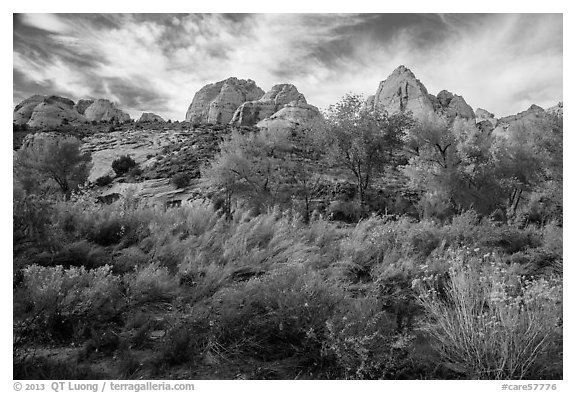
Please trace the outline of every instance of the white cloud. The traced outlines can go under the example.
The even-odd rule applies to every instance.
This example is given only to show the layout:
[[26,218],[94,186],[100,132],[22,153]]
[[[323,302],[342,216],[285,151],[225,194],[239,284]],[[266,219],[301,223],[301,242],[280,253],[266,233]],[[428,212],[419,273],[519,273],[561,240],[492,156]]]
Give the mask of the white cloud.
[[[128,83],[155,91],[171,110],[163,111],[144,105],[125,108],[135,117],[142,111],[153,111],[167,118],[182,119],[195,92],[204,85],[233,76],[253,79],[265,90],[277,83],[294,83],[310,103],[323,108],[337,101],[347,92],[374,94],[380,82],[401,63],[407,65],[434,95],[443,88],[461,95],[475,108],[481,106],[501,116],[521,111],[533,103],[545,106],[551,105],[562,98],[562,16],[536,15],[499,15],[463,21],[449,15],[441,16],[448,33],[448,39],[424,46],[415,39],[418,26],[400,29],[394,35],[380,39],[373,35],[346,35],[356,30],[347,28],[362,24],[363,18],[351,15],[258,14],[233,23],[222,15],[192,15],[175,17],[159,22],[122,15],[114,16],[117,27],[112,29],[88,21],[57,15],[34,14],[25,16],[24,22],[55,33],[53,38],[77,54],[95,57],[98,61],[88,74],[55,56],[42,61],[14,52],[14,67],[35,81],[52,81],[64,90],[73,92],[76,96],[91,95],[87,78],[119,78]],[[335,39],[350,39],[353,52],[331,53],[328,60],[317,55],[319,50],[326,50]],[[116,94],[111,86],[109,93],[112,98]]]

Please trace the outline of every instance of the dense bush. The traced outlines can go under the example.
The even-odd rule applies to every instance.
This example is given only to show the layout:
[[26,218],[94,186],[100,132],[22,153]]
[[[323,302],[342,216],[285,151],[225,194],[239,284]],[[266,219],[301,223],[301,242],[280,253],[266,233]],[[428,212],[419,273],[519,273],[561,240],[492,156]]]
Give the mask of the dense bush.
[[190,183],[191,179],[190,175],[187,173],[177,173],[172,177],[171,181],[174,186],[179,189],[187,187]]
[[111,176],[107,175],[103,176],[102,176],[96,179],[95,184],[100,187],[103,187],[108,185],[112,183],[113,179]]
[[132,168],[133,168],[137,165],[135,161],[128,155],[124,155],[116,159],[112,162],[112,168],[117,175],[118,176],[120,176],[126,173]]

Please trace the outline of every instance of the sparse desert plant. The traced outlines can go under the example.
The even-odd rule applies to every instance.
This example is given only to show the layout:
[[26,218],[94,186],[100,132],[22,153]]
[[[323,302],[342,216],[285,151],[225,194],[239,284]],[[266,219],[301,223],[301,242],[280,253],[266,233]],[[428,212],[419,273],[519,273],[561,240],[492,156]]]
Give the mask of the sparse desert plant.
[[555,278],[532,280],[507,273],[506,266],[498,263],[492,254],[475,257],[473,252],[460,250],[453,253],[448,277],[441,279],[431,276],[415,281],[414,285],[420,296],[420,301],[428,317],[428,324],[423,328],[435,341],[435,347],[445,362],[468,377],[483,379],[505,379],[546,378],[543,364],[561,337],[562,321],[562,282]]

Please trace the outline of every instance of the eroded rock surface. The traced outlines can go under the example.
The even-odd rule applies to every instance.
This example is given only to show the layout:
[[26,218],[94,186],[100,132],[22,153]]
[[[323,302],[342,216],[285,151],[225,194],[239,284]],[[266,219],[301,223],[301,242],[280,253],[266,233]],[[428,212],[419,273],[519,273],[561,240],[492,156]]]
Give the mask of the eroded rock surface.
[[249,79],[245,80],[233,77],[222,81],[207,85],[202,88],[195,94],[186,114],[186,120],[193,123],[206,124],[226,124],[231,121],[237,108],[245,102],[258,100],[264,95],[264,91],[257,86],[255,82]]
[[306,100],[303,94],[299,92],[295,86],[290,84],[279,84],[272,87],[273,88],[258,100],[246,102],[239,106],[234,113],[231,123],[236,126],[251,126],[266,118],[271,116],[291,102],[306,104]]
[[112,121],[125,122],[130,121],[130,116],[126,113],[119,109],[115,104],[110,101],[106,99],[97,99],[90,105],[85,108],[84,115],[88,121]]

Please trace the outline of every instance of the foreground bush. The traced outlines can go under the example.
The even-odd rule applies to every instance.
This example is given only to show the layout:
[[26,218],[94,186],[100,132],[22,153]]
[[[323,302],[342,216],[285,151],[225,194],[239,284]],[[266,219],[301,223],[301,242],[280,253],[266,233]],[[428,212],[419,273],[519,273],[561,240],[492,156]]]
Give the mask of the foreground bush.
[[505,266],[498,264],[490,253],[480,257],[460,252],[453,254],[448,278],[444,281],[436,276],[414,282],[420,294],[420,300],[429,320],[424,329],[436,341],[435,346],[442,358],[455,369],[472,378],[489,379],[547,378],[547,374],[543,371],[548,352],[553,350],[562,333],[562,282],[557,278],[530,280],[508,273]]
[[23,328],[35,330],[49,338],[70,338],[76,336],[84,336],[92,325],[111,321],[122,312],[124,304],[121,293],[121,285],[119,277],[113,276],[109,265],[88,271],[83,267],[72,267],[66,270],[62,266],[48,267],[33,265],[23,269],[23,284],[32,319],[23,320]]

